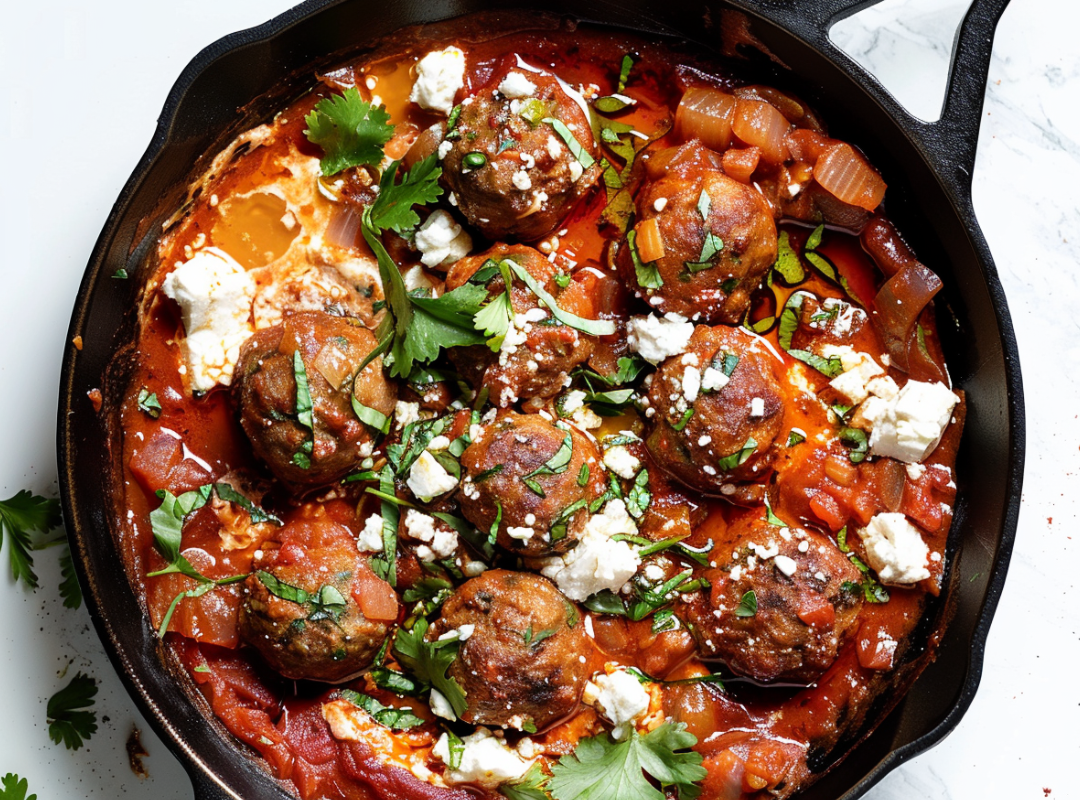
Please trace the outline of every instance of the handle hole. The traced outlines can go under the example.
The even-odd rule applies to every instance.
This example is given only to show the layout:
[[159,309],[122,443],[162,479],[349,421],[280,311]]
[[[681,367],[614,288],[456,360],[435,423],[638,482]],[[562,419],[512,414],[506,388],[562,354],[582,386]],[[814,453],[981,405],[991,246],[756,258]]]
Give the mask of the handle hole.
[[972,0],[884,0],[879,3],[837,23],[829,32],[831,42],[876,77],[901,105],[912,115],[927,122],[939,120],[944,99],[954,39]]

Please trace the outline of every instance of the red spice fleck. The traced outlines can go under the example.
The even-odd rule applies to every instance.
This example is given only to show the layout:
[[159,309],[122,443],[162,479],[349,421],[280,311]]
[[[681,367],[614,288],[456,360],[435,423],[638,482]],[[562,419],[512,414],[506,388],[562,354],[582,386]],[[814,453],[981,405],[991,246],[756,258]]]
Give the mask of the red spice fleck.
[[1051,793],[1052,790],[1049,788],[1043,788],[1044,796],[1044,797],[1048,797]]
[[1047,519],[1048,524],[1052,524],[1053,520],[1052,516],[1048,516]]

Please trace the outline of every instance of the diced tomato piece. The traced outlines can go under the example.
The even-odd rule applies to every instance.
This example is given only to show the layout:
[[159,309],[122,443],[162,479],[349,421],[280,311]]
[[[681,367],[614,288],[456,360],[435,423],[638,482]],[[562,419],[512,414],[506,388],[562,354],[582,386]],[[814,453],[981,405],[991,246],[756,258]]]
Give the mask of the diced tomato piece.
[[743,781],[745,773],[745,762],[730,750],[723,750],[705,761],[703,765],[709,772],[702,782],[703,796],[715,800],[739,800],[743,793]]
[[129,469],[144,490],[151,494],[168,486],[170,473],[183,458],[181,441],[159,429],[143,444],[135,448],[129,463]]
[[897,645],[897,641],[887,634],[879,623],[870,618],[861,625],[857,638],[857,650],[859,662],[863,668],[883,671],[892,669]]
[[[218,587],[199,597],[185,597],[180,600],[170,620],[168,630],[194,640],[227,648],[235,648],[239,646],[237,619],[240,602],[239,583]],[[197,583],[192,579],[177,573],[146,579],[148,609],[155,627],[160,625],[172,602],[180,593],[196,588]],[[210,571],[211,559],[204,551],[190,548],[182,551],[196,569]]]
[[813,627],[823,627],[833,624],[835,620],[835,608],[824,596],[811,592],[804,592],[800,598],[800,603],[797,613],[798,617],[806,624]]
[[814,514],[833,531],[837,531],[844,526],[848,518],[843,512],[838,502],[831,495],[819,490],[813,490],[809,500],[809,505]]
[[377,577],[365,564],[356,571],[352,584],[351,593],[366,618],[373,621],[396,621],[398,617],[399,607],[397,596],[391,586],[385,581]]

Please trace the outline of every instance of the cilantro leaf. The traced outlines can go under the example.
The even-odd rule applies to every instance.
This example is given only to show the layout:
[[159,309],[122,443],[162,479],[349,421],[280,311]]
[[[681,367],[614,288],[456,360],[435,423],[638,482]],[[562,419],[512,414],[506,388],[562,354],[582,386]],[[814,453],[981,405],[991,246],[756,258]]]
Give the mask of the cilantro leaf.
[[33,570],[33,559],[30,553],[34,547],[30,537],[32,532],[45,533],[59,526],[61,522],[59,501],[35,495],[25,489],[5,501],[0,501],[0,548],[3,544],[3,532],[6,531],[13,578],[17,581],[21,580],[32,589],[38,587],[38,579]]
[[82,592],[74,568],[70,548],[66,547],[60,558],[62,580],[59,589],[65,608],[75,609],[80,608],[82,601]]
[[376,200],[365,213],[365,221],[378,231],[389,229],[399,233],[409,230],[419,224],[419,217],[413,209],[415,205],[426,205],[435,201],[444,192],[438,183],[443,170],[438,166],[436,155],[432,155],[416,164],[411,170],[402,174],[400,183],[396,180],[401,161],[395,161],[388,166],[380,181],[380,189]]
[[534,764],[520,780],[512,783],[506,783],[499,787],[499,792],[510,800],[549,800],[549,796],[544,788],[547,778],[538,764]]
[[309,141],[321,147],[325,153],[319,165],[323,174],[329,176],[354,166],[379,164],[383,157],[383,147],[393,136],[394,128],[384,107],[375,107],[363,100],[355,87],[351,87],[342,94],[322,99],[305,118],[308,128],[305,133]]
[[445,697],[458,717],[464,713],[467,706],[465,692],[453,678],[447,675],[447,670],[456,658],[460,647],[460,641],[456,638],[450,638],[433,641],[426,641],[425,636],[429,626],[427,620],[421,616],[411,631],[401,629],[395,638],[394,651],[401,664],[416,677],[428,683]]
[[67,686],[57,692],[48,700],[46,713],[50,737],[57,744],[63,743],[68,749],[77,750],[82,746],[84,740],[89,738],[97,731],[96,712],[87,709],[94,704],[94,696],[99,692],[95,679],[79,672]]
[[385,706],[376,699],[353,690],[341,689],[340,695],[354,705],[364,710],[379,723],[391,729],[400,731],[407,730],[424,724],[424,720],[418,717],[408,708],[399,709]]
[[140,391],[137,400],[137,407],[152,418],[156,419],[160,416],[162,409],[161,405],[156,393],[151,393],[147,388],[143,387]]
[[744,618],[745,617],[752,617],[756,615],[758,607],[758,603],[756,593],[752,590],[744,593],[734,613],[736,617]]
[[665,794],[649,781],[646,774],[665,787],[674,786],[683,800],[696,797],[700,790],[694,784],[706,777],[707,772],[702,766],[702,755],[687,749],[697,743],[697,738],[687,731],[684,724],[667,722],[643,736],[632,729],[628,738],[618,743],[608,734],[581,739],[573,753],[563,757],[553,766],[548,788],[555,800],[664,800]]
[[37,800],[37,794],[26,795],[29,789],[27,780],[13,773],[6,773],[0,782],[0,800]]

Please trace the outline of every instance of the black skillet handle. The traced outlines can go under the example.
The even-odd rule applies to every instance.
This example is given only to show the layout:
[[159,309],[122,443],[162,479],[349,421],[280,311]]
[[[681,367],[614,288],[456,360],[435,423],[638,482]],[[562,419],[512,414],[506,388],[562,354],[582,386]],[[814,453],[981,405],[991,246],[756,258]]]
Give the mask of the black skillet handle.
[[[971,180],[991,57],[994,31],[1010,0],[973,0],[958,30],[954,44],[945,98],[940,119],[932,124],[911,117],[875,80],[864,81],[864,85],[897,111],[905,115],[910,129],[915,131],[921,148],[959,198],[970,198]],[[787,0],[761,0],[759,10],[783,24],[794,33],[857,73],[865,71],[831,43],[828,32],[834,24],[875,4],[881,0],[807,0],[794,4]]]

